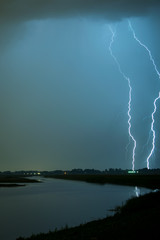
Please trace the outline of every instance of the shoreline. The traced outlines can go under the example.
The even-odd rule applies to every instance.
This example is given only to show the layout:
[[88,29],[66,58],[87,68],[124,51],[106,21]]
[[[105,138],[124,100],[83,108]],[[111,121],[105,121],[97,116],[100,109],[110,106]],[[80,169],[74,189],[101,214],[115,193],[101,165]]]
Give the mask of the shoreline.
[[[157,191],[145,194],[138,197],[134,197],[126,201],[124,205],[119,206],[114,209],[115,213],[113,216],[109,216],[105,218],[88,222],[75,227],[69,227],[67,226],[60,230],[49,231],[48,233],[42,233],[30,236],[31,237],[20,237],[16,240],[52,240],[50,239],[59,240],[104,240],[108,239],[117,240],[125,240],[139,238],[143,235],[144,238],[148,239],[148,237],[158,240],[159,238],[157,233],[157,229],[159,229],[160,205],[159,206],[160,198],[160,192],[158,189]],[[50,178],[63,179],[61,180],[83,181],[88,183],[99,184],[112,184],[128,186],[135,186],[148,188],[153,190],[154,189],[160,188],[160,175],[104,175],[56,175],[52,176],[44,176]]]
[[0,184],[0,188],[3,187],[1,188],[5,188],[9,187],[7,188],[14,187],[23,187],[27,185],[25,184],[13,184],[15,183],[11,184],[5,183],[7,184],[3,183],[5,184]]
[[86,182],[89,183],[104,185],[105,184],[111,184],[127,186],[134,186],[147,188],[152,190],[159,189],[160,189],[160,175],[141,175],[135,174],[137,175],[49,175],[44,177],[47,178],[52,178],[65,180],[80,181]]
[[112,216],[107,217],[102,219],[96,220],[74,227],[65,227],[61,230],[50,231],[47,233],[34,234],[30,237],[20,237],[16,240],[52,240],[102,240],[111,239],[117,240],[140,239],[142,236],[147,239],[149,238],[158,240],[159,238],[157,230],[159,227],[160,205],[159,206],[160,198],[160,191],[148,193],[137,198],[132,198],[127,200],[125,204],[116,208],[116,213]]
[[34,179],[31,179],[25,178],[21,176],[8,176],[10,177],[6,176],[2,176],[4,177],[0,177],[0,188],[21,187],[25,187],[26,185],[26,183],[38,183],[40,182]]

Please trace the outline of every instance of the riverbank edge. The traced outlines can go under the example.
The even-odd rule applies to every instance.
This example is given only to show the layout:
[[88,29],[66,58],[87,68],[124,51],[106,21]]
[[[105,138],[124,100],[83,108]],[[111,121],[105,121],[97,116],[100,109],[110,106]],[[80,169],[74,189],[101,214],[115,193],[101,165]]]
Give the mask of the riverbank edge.
[[7,188],[14,187],[23,187],[27,185],[25,184],[9,184],[5,183],[7,184],[0,184],[0,188],[3,187],[1,188],[6,188],[9,187]]
[[12,176],[2,176],[4,177],[0,177],[0,188],[4,188],[17,187],[22,187],[26,186],[26,183],[39,183],[40,181],[35,180],[37,179],[31,179],[25,178],[21,176],[16,176],[18,177]]
[[[16,240],[94,240],[117,239],[140,239],[143,234],[144,238],[152,237],[152,239],[159,239],[157,232],[160,215],[160,191],[156,190],[144,195],[137,198],[135,197],[128,200],[126,202],[123,206],[119,206],[115,208],[115,214],[106,218],[93,221],[74,227],[67,228],[67,226],[61,230],[57,230],[46,233],[42,233],[32,236],[28,238],[20,237]],[[117,181],[121,179],[118,185],[136,186],[149,188],[154,189],[160,188],[160,176],[153,175],[151,176],[109,176],[97,176],[74,175],[70,176],[48,176],[46,177],[59,179],[83,181],[92,183],[103,184],[117,184]]]
[[136,174],[130,175],[106,175],[102,174],[104,175],[48,175],[44,177],[48,178],[52,178],[65,180],[80,181],[91,183],[104,185],[105,184],[111,184],[127,186],[133,186],[142,187],[154,190],[155,189],[160,189],[160,175],[140,175]]
[[16,240],[94,240],[117,239],[123,240],[132,239],[141,239],[142,237],[148,239],[148,237],[152,237],[152,239],[159,239],[158,231],[159,227],[160,209],[160,193],[158,190],[157,192],[153,192],[143,195],[138,198],[132,198],[126,201],[126,203],[122,206],[117,207],[115,215],[107,217],[106,218],[93,221],[74,227],[67,228],[67,226],[61,230],[57,230],[46,233],[42,233],[26,238],[20,237]]

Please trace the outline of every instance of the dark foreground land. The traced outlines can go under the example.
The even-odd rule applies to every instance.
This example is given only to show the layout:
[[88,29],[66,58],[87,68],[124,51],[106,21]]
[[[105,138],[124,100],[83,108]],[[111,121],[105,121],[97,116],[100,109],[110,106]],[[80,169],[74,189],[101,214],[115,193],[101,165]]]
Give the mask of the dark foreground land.
[[80,240],[103,240],[107,239],[111,240],[118,239],[116,240],[141,239],[149,239],[156,240],[160,239],[159,227],[160,219],[160,191],[154,192],[135,198],[128,200],[124,206],[117,207],[115,215],[111,217],[107,217],[104,219],[90,222],[86,224],[71,228],[65,228],[59,231],[50,232],[47,234],[32,235],[30,238],[25,238],[21,237],[16,240]]
[[31,183],[40,182],[34,179],[30,179],[20,176],[0,176],[0,187],[16,187],[25,186],[24,182],[25,183]]
[[[138,198],[133,198],[128,200],[125,205],[116,208],[114,216],[105,218],[100,220],[94,221],[75,227],[69,228],[67,227],[61,230],[47,233],[47,234],[42,233],[37,235],[33,235],[29,238],[25,238],[21,237],[16,240],[85,240],[103,240],[107,239],[111,240],[146,239],[160,239],[159,227],[160,219],[160,191],[155,191],[148,194],[141,196]],[[153,189],[160,189],[160,175],[121,175],[117,176],[101,175],[55,175],[53,176],[47,176],[61,179],[83,181],[92,183],[103,184],[107,183],[124,185],[135,186],[139,186],[148,188]]]

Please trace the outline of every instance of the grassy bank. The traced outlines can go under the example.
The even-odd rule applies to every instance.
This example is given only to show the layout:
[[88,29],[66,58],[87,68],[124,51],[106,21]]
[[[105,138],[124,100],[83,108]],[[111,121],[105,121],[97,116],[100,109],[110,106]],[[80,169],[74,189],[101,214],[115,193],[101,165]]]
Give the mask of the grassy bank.
[[152,239],[159,239],[159,234],[160,208],[160,192],[155,192],[151,193],[145,195],[138,198],[134,198],[127,201],[125,205],[117,208],[116,214],[112,217],[108,217],[104,219],[90,222],[86,224],[71,228],[66,228],[62,230],[58,231],[50,232],[46,234],[42,234],[34,235],[29,238],[25,238],[21,237],[16,240],[79,240],[95,240],[116,239],[121,240],[146,238],[147,239],[151,238]]
[[114,184],[119,185],[136,186],[148,188],[153,189],[160,189],[160,175],[142,175],[134,174],[132,175],[55,175],[47,176],[45,177],[54,178],[68,180],[85,181],[85,182],[101,184]]

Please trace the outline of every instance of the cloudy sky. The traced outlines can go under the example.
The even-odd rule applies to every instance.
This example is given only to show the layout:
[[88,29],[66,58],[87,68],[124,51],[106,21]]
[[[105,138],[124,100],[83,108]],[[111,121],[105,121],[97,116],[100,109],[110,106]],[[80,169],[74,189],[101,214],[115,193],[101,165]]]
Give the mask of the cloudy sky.
[[[160,2],[155,0],[76,0],[0,0],[0,109],[1,113],[0,122],[0,170],[47,170],[81,168],[94,168],[102,170],[108,168],[131,168],[133,143],[130,138],[130,144],[126,152],[126,146],[129,142],[127,117],[128,103],[128,87],[127,83],[120,74],[114,61],[110,54],[109,49],[112,34],[109,30],[109,23],[117,32],[112,49],[126,75],[130,78],[132,87],[132,105],[131,116],[132,132],[137,142],[135,161],[135,168],[141,168],[146,167],[146,159],[152,147],[152,133],[148,141],[151,123],[151,114],[153,110],[153,101],[157,96],[160,89],[160,82],[145,50],[136,43],[129,28],[127,19],[130,19],[138,37],[150,48],[158,69],[160,69],[160,41],[159,24]],[[160,103],[157,102],[157,111],[155,115],[156,148],[150,162],[151,168],[160,167],[160,123],[159,119],[160,113]]]

